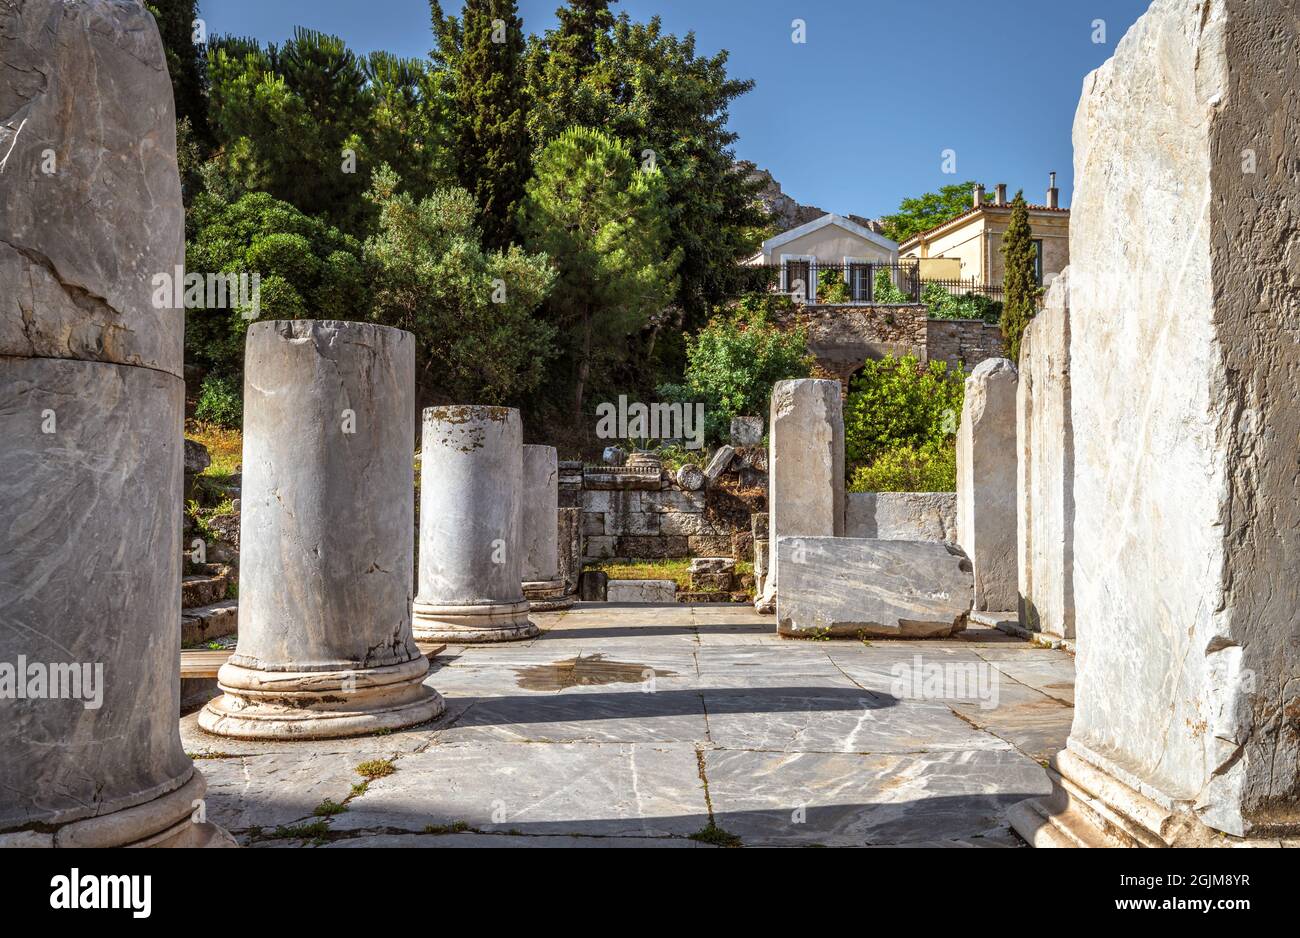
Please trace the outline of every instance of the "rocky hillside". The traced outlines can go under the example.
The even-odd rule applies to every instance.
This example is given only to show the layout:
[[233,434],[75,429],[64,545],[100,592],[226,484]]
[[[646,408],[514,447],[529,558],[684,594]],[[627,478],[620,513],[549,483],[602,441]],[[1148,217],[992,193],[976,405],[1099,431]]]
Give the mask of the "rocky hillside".
[[[746,170],[750,179],[756,179],[763,185],[758,196],[780,233],[821,217],[827,211],[819,207],[802,204],[783,192],[780,183],[767,171],[748,161],[741,161],[739,165]],[[848,213],[845,217],[878,233],[883,231],[879,221]]]

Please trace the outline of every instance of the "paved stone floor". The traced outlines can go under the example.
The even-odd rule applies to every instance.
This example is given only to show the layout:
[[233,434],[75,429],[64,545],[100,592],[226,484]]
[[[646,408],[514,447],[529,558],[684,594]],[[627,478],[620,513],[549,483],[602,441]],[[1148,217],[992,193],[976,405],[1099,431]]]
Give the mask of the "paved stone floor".
[[[447,700],[447,713],[436,722],[405,731],[353,740],[248,744],[204,734],[191,714],[181,719],[183,740],[209,780],[207,816],[252,846],[653,846],[694,848],[720,842],[770,846],[899,845],[1017,846],[1003,815],[1009,804],[1049,790],[1042,762],[1066,740],[1072,712],[1073,658],[984,628],[943,641],[790,641],[774,635],[774,620],[738,606],[631,606],[585,604],[565,613],[534,616],[545,632],[532,642],[451,648],[437,659],[429,681]],[[368,784],[356,768],[365,763],[376,775]]]

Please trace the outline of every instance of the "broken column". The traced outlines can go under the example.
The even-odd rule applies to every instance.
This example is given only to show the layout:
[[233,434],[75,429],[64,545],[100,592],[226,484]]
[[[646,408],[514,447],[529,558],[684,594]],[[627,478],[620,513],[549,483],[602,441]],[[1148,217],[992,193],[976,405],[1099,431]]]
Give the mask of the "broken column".
[[1071,218],[1070,351],[1075,464],[1074,591],[1079,630],[1075,713],[1068,745],[1052,762],[1053,795],[1012,809],[1014,827],[1036,845],[1151,845],[1275,843],[1300,836],[1300,632],[1300,502],[1297,498],[1296,447],[1300,432],[1300,298],[1295,287],[1296,222],[1300,185],[1292,154],[1300,120],[1300,26],[1293,3],[1156,1],[1121,41],[1113,58],[1087,78],[1074,126],[1076,188]]
[[1070,407],[1068,268],[1059,275],[1049,289],[1042,309],[1028,325],[1022,338],[1017,395],[1017,450],[1019,622],[1023,629],[1070,641],[1075,637],[1073,582],[1073,440]]
[[529,603],[523,594],[521,545],[523,454],[520,412],[512,408],[481,406],[432,407],[424,411],[422,460],[419,567],[419,590],[414,607],[415,635],[422,640],[467,643],[505,641],[534,637],[539,631],[528,617]]
[[[769,538],[773,548],[785,537],[841,536],[844,532],[845,502],[845,441],[840,382],[817,379],[782,380],[775,385],[771,399],[769,437]],[[755,605],[759,612],[774,613],[778,587],[778,564],[771,563]]]
[[0,771],[0,847],[233,846],[226,833],[203,819],[204,780],[182,748],[178,732],[184,391],[182,378],[183,310],[154,301],[154,277],[171,277],[184,261],[183,207],[176,163],[172,93],[158,30],[139,4],[31,0],[0,5],[0,187]]
[[972,561],[974,572],[974,611],[1015,611],[1018,599],[1017,579],[1016,400],[1018,377],[1016,368],[1008,359],[985,359],[967,378],[956,448],[957,476],[957,542]]
[[414,501],[410,433],[414,423],[414,337],[405,331],[369,323],[297,320],[255,323],[248,330],[245,359],[239,642],[236,651],[217,674],[223,694],[203,709],[198,722],[207,732],[240,738],[327,738],[360,735],[424,723],[442,713],[443,699],[424,683],[429,663],[411,636]]
[[522,557],[523,590],[532,610],[543,611],[569,608],[574,601],[566,595],[566,582],[559,574],[558,535],[558,457],[555,447],[525,444],[523,452]]

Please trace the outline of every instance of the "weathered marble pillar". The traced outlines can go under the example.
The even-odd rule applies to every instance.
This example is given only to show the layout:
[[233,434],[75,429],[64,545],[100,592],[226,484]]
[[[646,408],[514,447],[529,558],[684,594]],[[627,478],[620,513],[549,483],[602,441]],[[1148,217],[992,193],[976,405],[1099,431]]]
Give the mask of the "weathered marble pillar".
[[559,575],[565,582],[565,595],[572,599],[577,593],[582,567],[583,548],[582,539],[581,508],[558,508],[557,517],[557,534],[559,546]]
[[471,643],[525,639],[539,634],[536,625],[528,618],[529,604],[522,590],[522,506],[523,460],[522,425],[519,412],[512,408],[480,406],[450,406],[425,409],[423,430],[420,527],[419,590],[414,606],[415,635],[422,640]]
[[523,590],[532,611],[562,610],[571,606],[574,600],[566,595],[566,581],[559,575],[558,458],[556,449],[549,446],[523,445],[522,537],[522,568]]
[[1300,202],[1294,150],[1300,131],[1300,19],[1295,2],[1156,0],[1118,45],[1114,57],[1087,78],[1074,126],[1076,188],[1071,217],[1070,358],[1075,456],[1074,591],[1079,630],[1075,713],[1067,748],[1052,761],[1053,795],[1012,809],[1014,827],[1035,844],[1177,845],[1300,842],[1300,500],[1297,487],[1297,441],[1300,437],[1300,295],[1296,289],[1296,207]]
[[[845,513],[845,439],[840,382],[832,380],[802,379],[777,382],[773,390],[770,411],[769,448],[769,537],[774,549],[781,537],[803,537],[843,536]],[[770,562],[762,591],[754,603],[759,612],[774,613],[778,586],[777,564]]]
[[1074,450],[1070,405],[1068,268],[1050,286],[1042,311],[1031,321],[1022,338],[1017,395],[1017,450],[1019,622],[1023,628],[1069,641],[1075,638],[1073,582]]
[[0,846],[226,846],[234,841],[203,819],[204,780],[182,748],[178,732],[183,451],[182,310],[154,301],[154,275],[171,275],[184,261],[183,211],[176,163],[172,93],[157,27],[140,5],[94,1],[26,0],[0,8],[0,260]]
[[413,640],[410,615],[414,501],[410,431],[414,421],[414,338],[409,332],[369,323],[300,320],[258,322],[248,329],[245,362],[239,642],[235,653],[217,675],[223,694],[202,710],[198,724],[208,732],[240,738],[328,738],[359,735],[423,723],[442,713],[443,699],[424,683],[429,663]]
[[971,560],[974,570],[974,611],[1011,611],[1017,609],[1017,515],[1016,400],[1018,376],[1015,366],[1007,359],[988,359],[977,366],[965,381],[965,393],[956,447],[957,477],[957,542]]

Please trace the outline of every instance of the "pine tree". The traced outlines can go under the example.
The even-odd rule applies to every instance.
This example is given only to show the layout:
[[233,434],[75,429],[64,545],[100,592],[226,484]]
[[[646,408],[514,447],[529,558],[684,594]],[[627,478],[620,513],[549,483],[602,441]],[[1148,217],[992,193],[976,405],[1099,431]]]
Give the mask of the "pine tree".
[[524,67],[525,44],[522,21],[517,14],[516,0],[466,0],[461,20],[444,16],[437,0],[430,0],[432,20],[439,47],[434,59],[446,63],[453,71],[457,176],[462,186],[473,194],[478,205],[485,246],[502,249],[514,240],[516,211],[530,172],[530,143],[527,132],[528,109]]
[[190,134],[205,155],[214,142],[208,122],[204,60],[194,34],[198,11],[197,0],[152,0],[145,5],[155,18],[163,44],[174,94],[177,123],[188,121]]
[[1004,307],[1001,319],[1001,328],[1006,356],[1018,364],[1021,340],[1025,329],[1036,312],[1036,302],[1041,291],[1037,283],[1035,272],[1036,251],[1033,243],[1027,205],[1019,190],[1013,202],[1008,226],[1003,235],[1001,249],[1004,260]]

